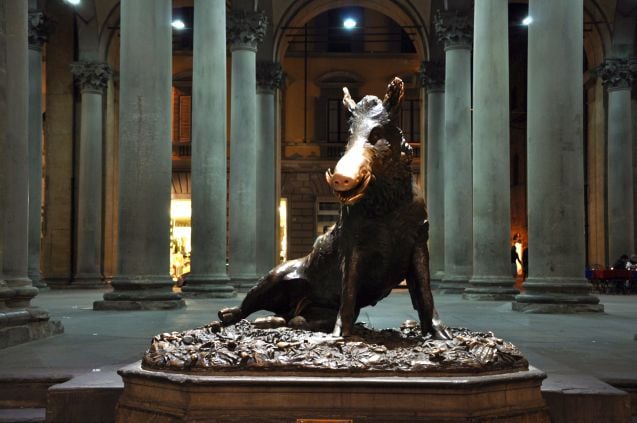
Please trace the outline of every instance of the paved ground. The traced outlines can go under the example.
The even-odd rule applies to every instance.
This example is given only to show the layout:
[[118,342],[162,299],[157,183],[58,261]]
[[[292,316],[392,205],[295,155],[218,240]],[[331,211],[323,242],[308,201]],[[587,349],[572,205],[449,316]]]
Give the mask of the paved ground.
[[[435,299],[439,314],[448,325],[476,330],[492,330],[497,336],[512,342],[519,347],[532,365],[550,374],[561,375],[581,374],[594,376],[603,380],[614,379],[637,379],[637,296],[601,295],[601,301],[605,306],[605,313],[572,315],[551,315],[525,314],[511,311],[511,302],[480,302],[463,300],[459,295],[437,295]],[[103,290],[44,290],[34,299],[33,304],[48,310],[53,320],[60,320],[66,329],[64,334],[41,340],[0,350],[0,375],[40,374],[77,375],[89,372],[107,371],[140,360],[152,337],[157,333],[183,330],[203,325],[214,319],[219,308],[239,304],[242,295],[234,299],[214,300],[209,299],[187,300],[187,308],[173,311],[92,311],[93,301],[102,299]],[[416,318],[406,290],[397,290],[376,306],[364,309],[359,319],[377,328],[398,327],[403,320]]]

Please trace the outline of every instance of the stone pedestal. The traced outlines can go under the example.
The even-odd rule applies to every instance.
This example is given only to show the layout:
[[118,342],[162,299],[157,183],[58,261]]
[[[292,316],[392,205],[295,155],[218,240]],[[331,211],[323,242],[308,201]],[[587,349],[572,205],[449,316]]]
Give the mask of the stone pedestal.
[[545,375],[536,369],[503,374],[411,377],[399,375],[355,377],[344,371],[342,375],[314,377],[305,375],[243,374],[200,375],[192,373],[172,373],[143,370],[138,362],[119,370],[125,385],[117,407],[117,422],[153,421],[158,422],[189,421],[212,421],[220,423],[245,421],[278,422],[313,421],[311,420],[381,423],[448,421],[460,422],[464,421],[549,422],[548,413],[539,388]]
[[171,0],[122,0],[121,7],[120,110],[119,164],[118,273],[112,280],[113,292],[104,294],[104,301],[94,302],[94,310],[171,309],[182,307],[186,304],[180,296],[172,291],[173,282],[169,274],[169,250],[171,158],[170,132],[171,118],[170,102],[171,94]]
[[236,296],[236,291],[229,283],[226,266],[227,252],[227,151],[226,111],[227,105],[226,84],[226,21],[225,2],[221,0],[196,0],[195,7],[193,70],[192,117],[193,132],[192,149],[192,245],[191,272],[186,277],[182,292],[185,297],[196,296],[219,298]]
[[508,36],[508,23],[507,0],[486,0],[475,3],[474,22],[474,78],[476,82],[473,87],[473,270],[469,288],[464,289],[463,298],[471,300],[512,300],[519,291],[514,288],[515,280],[511,277],[509,261],[510,211],[509,118],[509,97]]
[[427,99],[426,109],[427,115],[427,152],[426,156],[427,206],[429,224],[429,240],[431,284],[433,288],[437,288],[444,277],[444,175],[443,171],[444,155],[444,68],[441,63],[431,62],[423,62],[421,69],[421,83],[426,87]]
[[471,35],[472,27],[470,17],[459,12],[446,11],[437,13],[435,19],[436,34],[439,40],[444,42],[445,52],[444,142],[443,164],[444,184],[444,276],[436,291],[442,293],[462,293],[467,286],[472,273],[472,210],[471,99]]
[[529,54],[527,155],[528,159],[528,218],[529,278],[523,283],[524,294],[516,295],[513,310],[527,312],[563,313],[589,311],[603,311],[598,298],[590,294],[590,285],[583,275],[586,262],[585,246],[584,207],[582,92],[583,32],[583,0],[557,0],[547,1],[531,0],[528,14],[535,19],[529,27]]

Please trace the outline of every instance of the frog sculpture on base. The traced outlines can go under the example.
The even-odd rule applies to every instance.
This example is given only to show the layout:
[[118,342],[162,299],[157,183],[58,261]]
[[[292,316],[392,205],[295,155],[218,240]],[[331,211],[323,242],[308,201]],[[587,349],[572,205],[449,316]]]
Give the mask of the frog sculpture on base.
[[405,141],[397,122],[404,94],[404,83],[397,76],[389,84],[383,100],[371,95],[365,96],[356,104],[345,87],[343,102],[351,114],[349,140],[344,154],[333,170],[327,169],[326,180],[341,204],[339,217],[335,225],[315,241],[312,251],[305,257],[284,263],[274,268],[249,291],[239,307],[225,308],[217,313],[224,326],[236,323],[259,310],[269,310],[291,327],[331,333],[335,336],[349,337],[362,307],[372,306],[390,294],[402,281],[406,281],[414,308],[418,314],[423,335],[429,334],[438,339],[450,339],[450,332],[437,316],[430,287],[427,214],[424,199],[413,182],[411,169],[412,149]]

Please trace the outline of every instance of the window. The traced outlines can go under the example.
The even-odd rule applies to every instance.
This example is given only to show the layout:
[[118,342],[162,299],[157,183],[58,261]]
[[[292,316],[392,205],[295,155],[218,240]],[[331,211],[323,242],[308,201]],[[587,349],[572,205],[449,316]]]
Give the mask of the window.
[[179,136],[178,138],[179,142],[191,142],[191,96],[179,96]]
[[404,137],[407,142],[420,142],[420,100],[416,99],[404,99],[401,113],[400,126],[403,132]]
[[348,126],[347,121],[349,113],[344,106],[341,98],[337,99],[327,99],[327,117],[328,137],[327,141],[331,143],[345,143],[348,138]]
[[316,205],[316,235],[318,236],[324,234],[331,226],[335,224],[340,213],[340,204],[336,199],[328,198],[318,198]]

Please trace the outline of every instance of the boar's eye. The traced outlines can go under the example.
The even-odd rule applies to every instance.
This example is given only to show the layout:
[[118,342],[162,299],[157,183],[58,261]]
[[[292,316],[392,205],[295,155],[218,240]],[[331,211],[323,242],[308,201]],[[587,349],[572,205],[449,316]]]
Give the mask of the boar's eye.
[[369,135],[368,140],[369,144],[374,144],[381,138],[383,138],[383,131],[382,127],[378,126],[374,128],[373,128]]

